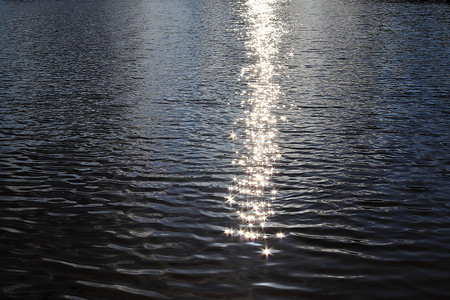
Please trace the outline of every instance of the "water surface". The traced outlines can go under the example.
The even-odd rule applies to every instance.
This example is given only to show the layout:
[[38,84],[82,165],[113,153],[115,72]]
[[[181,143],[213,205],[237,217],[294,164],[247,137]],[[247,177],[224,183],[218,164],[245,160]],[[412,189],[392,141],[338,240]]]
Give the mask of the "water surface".
[[450,7],[443,1],[238,0],[64,1],[1,1],[0,8],[0,292],[5,298],[56,299],[276,299],[446,298],[450,296],[450,192],[449,183]]

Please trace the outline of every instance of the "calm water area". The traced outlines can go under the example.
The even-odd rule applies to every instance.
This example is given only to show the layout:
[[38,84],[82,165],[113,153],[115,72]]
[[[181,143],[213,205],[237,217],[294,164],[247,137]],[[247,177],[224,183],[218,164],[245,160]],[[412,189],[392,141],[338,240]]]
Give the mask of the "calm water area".
[[309,0],[0,0],[0,299],[450,299],[450,4],[445,1]]

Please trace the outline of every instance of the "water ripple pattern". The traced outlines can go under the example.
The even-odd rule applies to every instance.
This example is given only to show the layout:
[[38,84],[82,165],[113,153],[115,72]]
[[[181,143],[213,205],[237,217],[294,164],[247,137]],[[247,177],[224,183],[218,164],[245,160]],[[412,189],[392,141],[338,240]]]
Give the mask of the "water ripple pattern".
[[42,0],[22,1],[0,0],[0,299],[58,299],[81,300],[161,299],[186,300],[234,299],[239,300],[336,299],[450,299],[450,101],[450,6],[443,1],[397,0],[107,0]]

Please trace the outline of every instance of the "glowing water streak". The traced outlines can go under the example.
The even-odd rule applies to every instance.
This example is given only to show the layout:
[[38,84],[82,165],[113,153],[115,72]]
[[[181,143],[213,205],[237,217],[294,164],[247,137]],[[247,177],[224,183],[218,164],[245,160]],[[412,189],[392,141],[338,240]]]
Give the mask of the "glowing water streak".
[[[281,157],[277,144],[273,141],[277,134],[277,117],[273,115],[273,111],[280,97],[280,87],[275,82],[275,61],[282,31],[281,27],[276,21],[274,7],[278,0],[247,0],[246,5],[247,9],[242,16],[249,24],[247,48],[248,56],[254,59],[255,63],[247,66],[241,70],[241,80],[247,84],[249,91],[242,95],[244,99],[241,103],[245,116],[244,120],[238,120],[236,125],[246,128],[242,131],[234,130],[229,135],[234,142],[242,141],[242,151],[237,151],[232,163],[236,168],[236,175],[229,187],[229,194],[226,198],[226,202],[236,209],[240,224],[238,228],[226,228],[225,234],[231,236],[238,236],[245,239],[252,240],[284,237],[283,233],[268,233],[268,227],[266,223],[275,212],[272,208],[272,201],[276,198],[277,191],[270,179],[274,172],[274,162]],[[272,248],[265,247],[261,253],[267,257],[272,255]],[[286,117],[280,117],[283,122]]]

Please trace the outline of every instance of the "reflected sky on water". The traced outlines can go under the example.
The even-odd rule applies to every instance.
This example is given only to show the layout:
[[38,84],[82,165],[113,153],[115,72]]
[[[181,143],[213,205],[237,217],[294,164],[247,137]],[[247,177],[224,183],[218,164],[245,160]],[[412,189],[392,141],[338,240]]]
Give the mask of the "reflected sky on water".
[[18,1],[0,0],[0,298],[60,299],[364,299],[368,297],[389,299],[448,298],[450,266],[449,146],[450,6],[439,1],[249,0],[107,0],[44,0]]

